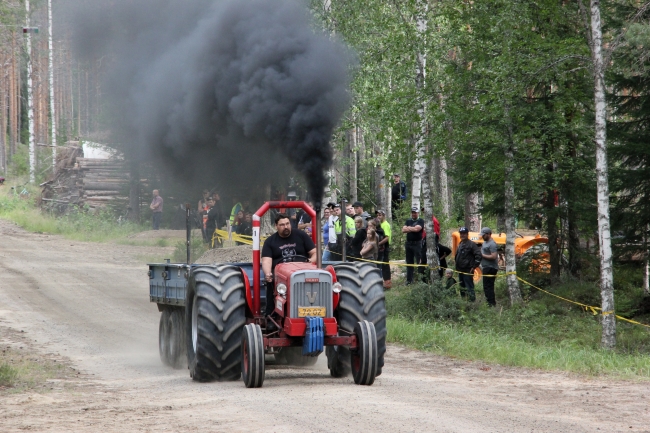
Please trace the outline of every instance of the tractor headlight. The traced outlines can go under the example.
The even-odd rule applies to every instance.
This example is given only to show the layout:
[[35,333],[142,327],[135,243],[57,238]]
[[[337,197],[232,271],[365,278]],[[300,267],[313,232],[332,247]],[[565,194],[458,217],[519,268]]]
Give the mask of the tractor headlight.
[[334,293],[340,293],[342,289],[342,287],[341,283],[337,282],[336,282],[332,285],[332,289]]
[[286,296],[287,291],[287,287],[285,284],[281,283],[277,285],[276,289],[278,293],[279,294],[284,297]]

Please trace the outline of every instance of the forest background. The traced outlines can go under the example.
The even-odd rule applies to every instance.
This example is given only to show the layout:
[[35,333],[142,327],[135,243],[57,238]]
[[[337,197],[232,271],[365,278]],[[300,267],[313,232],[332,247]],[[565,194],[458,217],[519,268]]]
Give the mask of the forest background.
[[[513,233],[517,228],[539,229],[549,240],[551,273],[531,276],[533,282],[588,305],[602,305],[603,271],[597,188],[597,106],[595,102],[594,5],[602,16],[602,74],[606,92],[608,178],[614,281],[610,288],[616,300],[616,314],[635,319],[650,318],[648,283],[648,236],[650,232],[650,148],[648,144],[650,12],[648,3],[633,1],[542,0],[536,1],[312,0],[309,4],[316,20],[315,31],[324,31],[352,46],[359,59],[353,69],[352,104],[331,141],[337,154],[330,174],[329,198],[365,202],[366,210],[389,209],[393,173],[399,172],[409,188],[408,204],[424,207],[429,232],[431,214],[442,222],[441,243],[450,242],[450,233],[462,224],[475,231],[486,225],[499,232]],[[53,0],[53,74],[54,118],[50,104],[47,25],[48,1],[31,1],[30,23],[41,31],[31,35],[36,183],[52,175],[52,120],[56,121],[56,143],[79,139],[104,143],[124,152],[126,144],[114,142],[110,116],[102,90],[102,77],[111,62],[103,56],[91,60],[75,58],[70,38],[73,33],[65,15],[57,13],[57,0]],[[27,101],[26,6],[25,1],[9,0],[0,3],[0,138],[0,168],[7,177],[27,176],[30,170]],[[456,304],[442,308],[436,294],[406,291],[399,301],[409,320],[466,320],[471,309]],[[499,280],[501,302],[517,304],[522,295],[527,304],[545,296],[513,278],[508,284]],[[647,332],[621,329],[618,345],[625,351],[648,353]],[[571,306],[556,311],[546,304],[539,316],[584,314]],[[159,179],[167,191],[173,191],[174,180]],[[609,319],[606,314],[594,317],[595,327]],[[617,341],[603,337],[600,344],[613,348]],[[174,191],[173,195],[196,194],[196,190]],[[513,321],[525,313],[513,308]],[[399,256],[399,233],[395,242]],[[549,338],[558,339],[565,330]]]

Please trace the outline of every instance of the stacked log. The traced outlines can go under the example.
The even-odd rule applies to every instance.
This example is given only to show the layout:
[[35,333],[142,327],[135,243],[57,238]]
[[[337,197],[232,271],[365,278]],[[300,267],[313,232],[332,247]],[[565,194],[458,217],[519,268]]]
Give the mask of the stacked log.
[[117,159],[106,159],[84,158],[82,148],[74,145],[75,143],[69,142],[67,146],[61,146],[57,154],[56,172],[53,178],[42,184],[43,188],[41,198],[42,206],[59,213],[66,213],[70,206],[88,207],[92,210],[102,209],[109,205],[114,208],[126,208],[128,201],[129,176],[124,161]]
[[129,179],[128,172],[123,161],[115,159],[105,159],[77,158],[78,169],[83,173],[80,186],[83,192],[83,200],[85,204],[92,208],[101,208],[113,202],[121,202],[128,201],[128,189]]

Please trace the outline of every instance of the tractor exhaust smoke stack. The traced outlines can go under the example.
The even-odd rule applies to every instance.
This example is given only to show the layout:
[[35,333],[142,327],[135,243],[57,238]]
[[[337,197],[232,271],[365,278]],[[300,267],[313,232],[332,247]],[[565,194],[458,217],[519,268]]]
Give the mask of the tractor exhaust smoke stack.
[[332,133],[349,103],[350,65],[354,63],[354,55],[334,37],[317,30],[304,3],[297,0],[209,0],[149,0],[110,2],[87,2],[72,0],[76,7],[74,16],[76,49],[89,60],[105,55],[109,58],[103,92],[109,99],[113,126],[120,142],[131,143],[128,154],[144,159],[159,159],[178,178],[196,184],[260,185],[287,175],[285,164],[289,162],[306,180],[311,199],[320,203],[327,181],[325,173],[332,164],[333,152],[330,143]]

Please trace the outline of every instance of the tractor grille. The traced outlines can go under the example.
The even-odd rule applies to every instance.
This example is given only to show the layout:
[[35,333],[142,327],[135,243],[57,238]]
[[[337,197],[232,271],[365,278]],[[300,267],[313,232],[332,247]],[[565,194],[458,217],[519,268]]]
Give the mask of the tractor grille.
[[[326,317],[333,317],[332,276],[327,272],[304,271],[296,273],[291,276],[290,301],[290,317],[298,317],[298,307],[326,307]],[[318,278],[320,282],[305,282],[306,279],[313,279]]]

